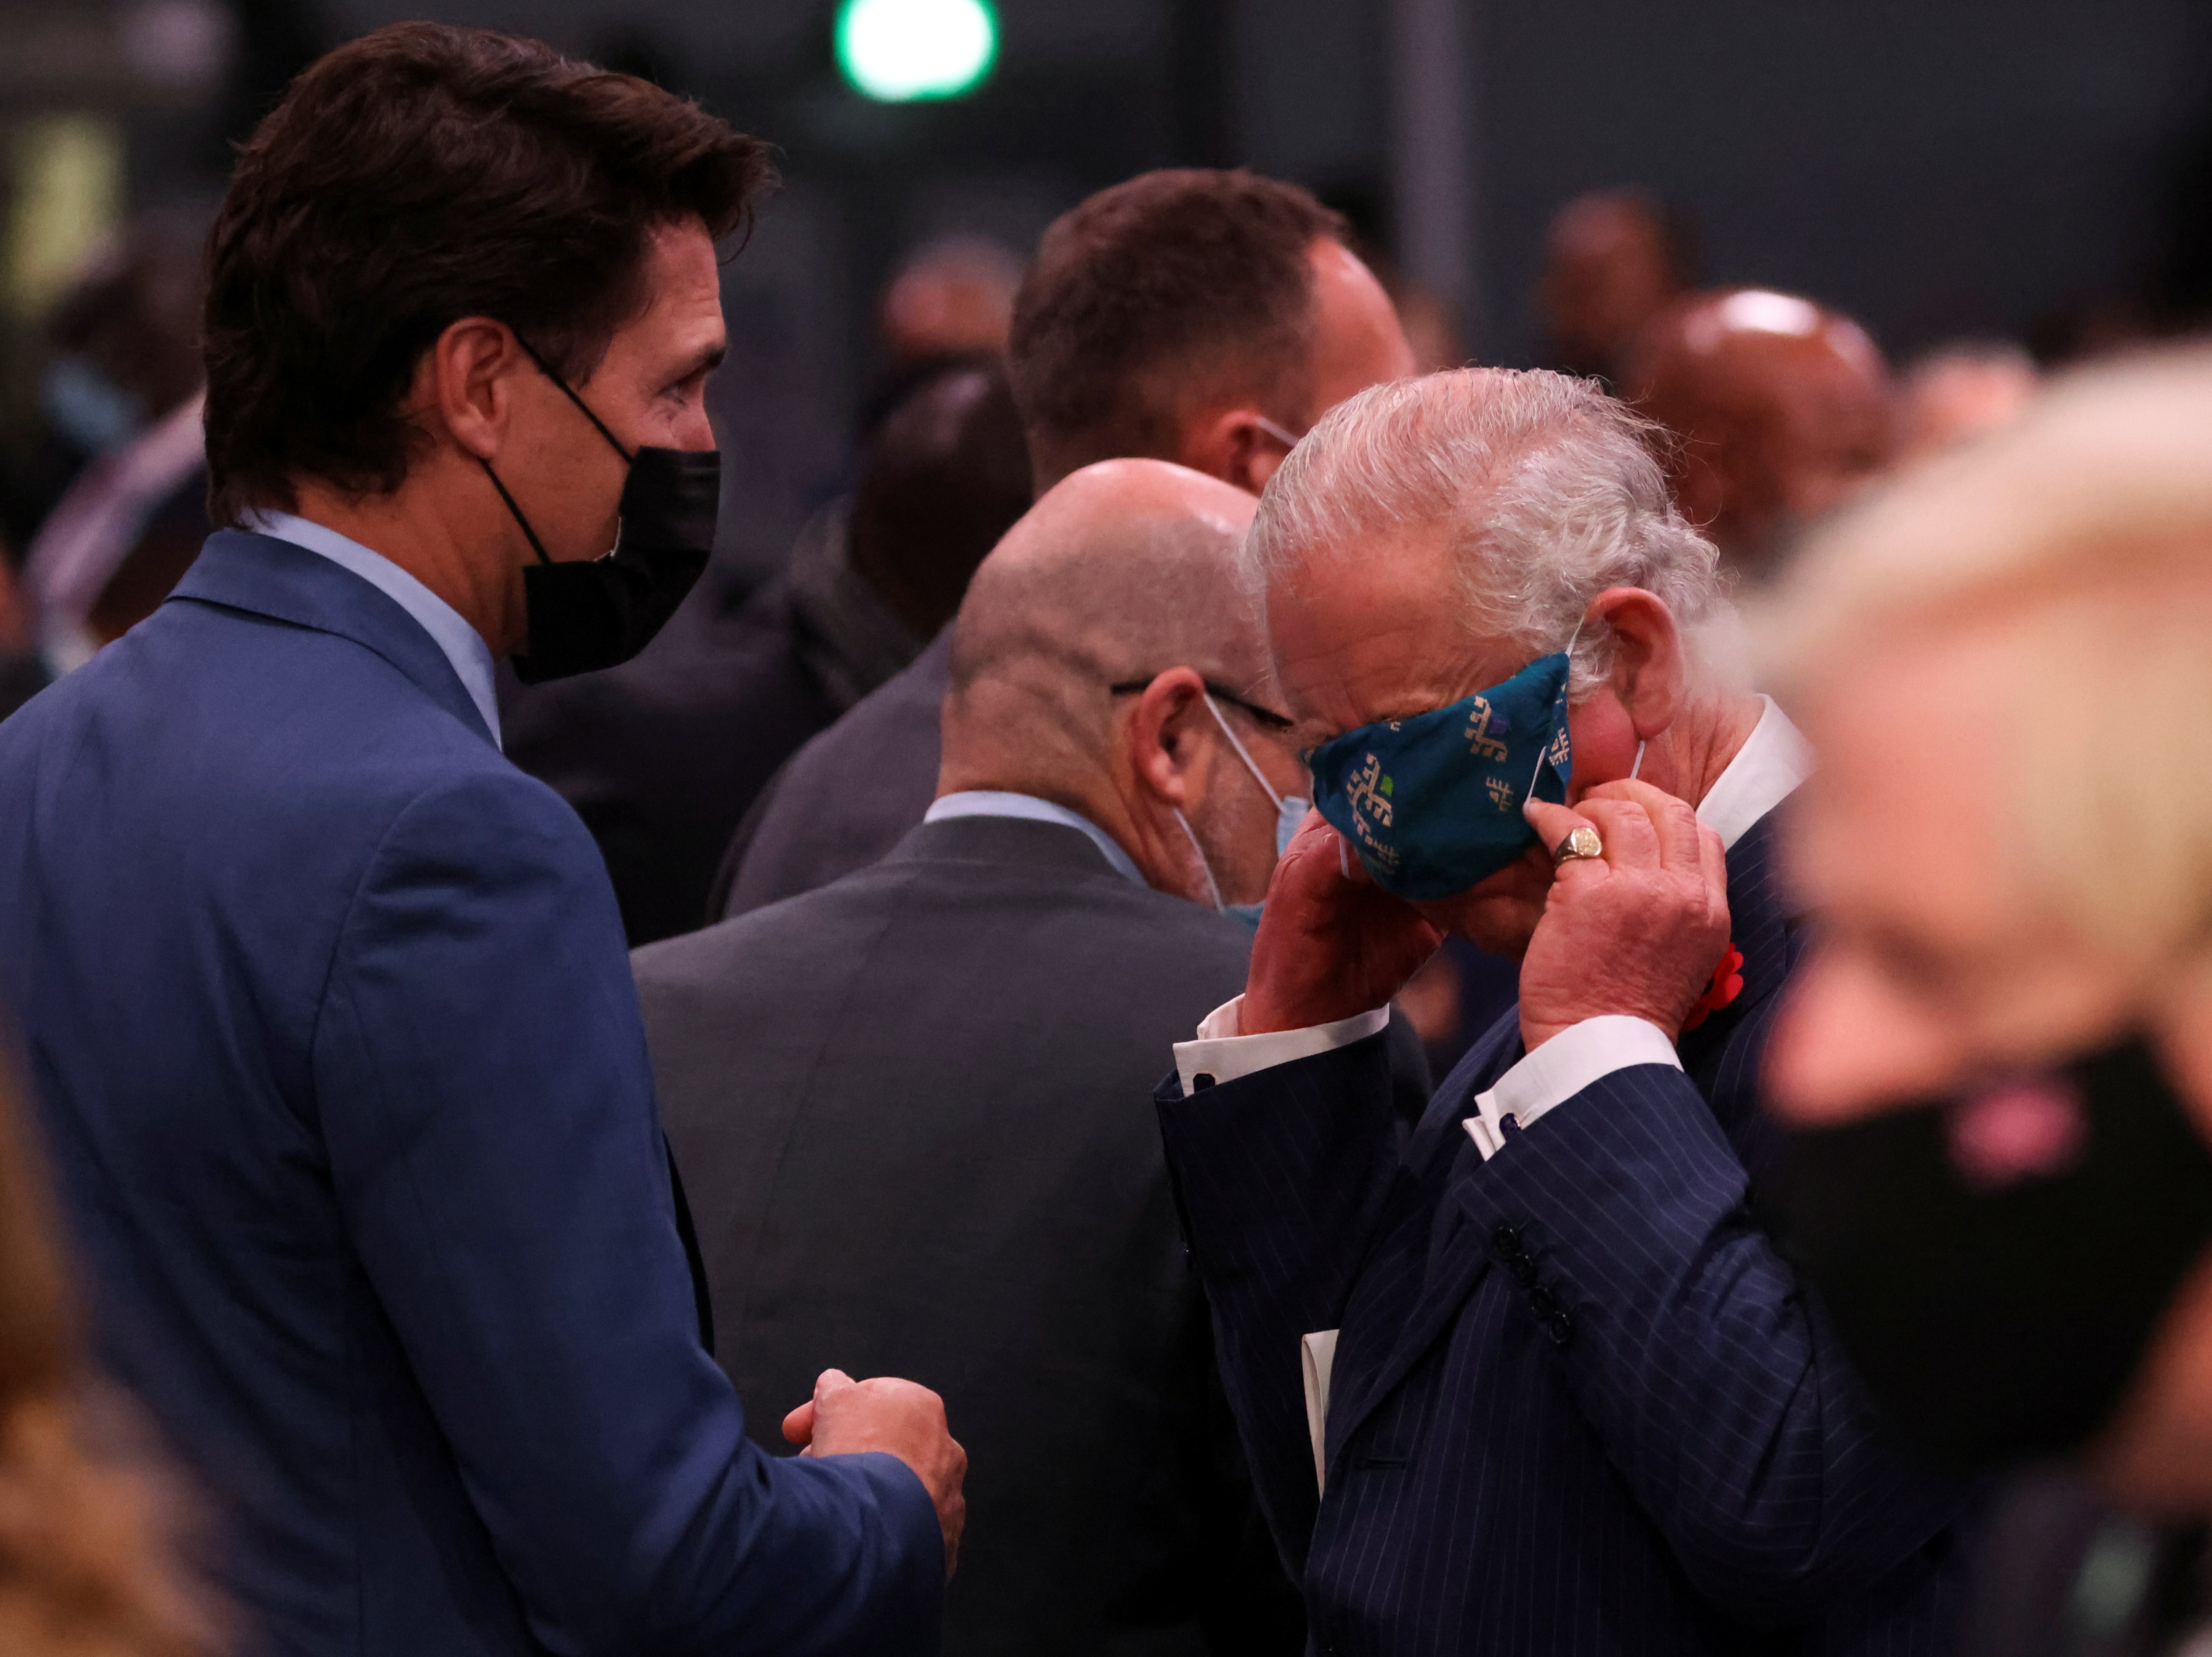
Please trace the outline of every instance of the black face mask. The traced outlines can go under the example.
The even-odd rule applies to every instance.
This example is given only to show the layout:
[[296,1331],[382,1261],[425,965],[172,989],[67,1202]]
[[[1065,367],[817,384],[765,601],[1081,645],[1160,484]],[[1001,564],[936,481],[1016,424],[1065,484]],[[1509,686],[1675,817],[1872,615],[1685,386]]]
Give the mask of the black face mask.
[[660,629],[702,574],[712,553],[721,473],[718,452],[647,447],[627,452],[577,393],[519,336],[523,349],[631,466],[619,503],[620,528],[616,549],[594,561],[552,561],[523,513],[487,460],[483,467],[540,561],[523,572],[529,653],[512,659],[518,677],[530,684],[620,665],[637,655]]
[[1838,1128],[1790,1135],[1774,1187],[1762,1203],[1771,1231],[1813,1282],[1874,1399],[1893,1420],[1947,1459],[1966,1466],[2079,1448],[2110,1420],[2138,1369],[2169,1303],[2212,1240],[2212,1158],[2149,1047],[2132,1039],[2033,1080],[1906,1108]]

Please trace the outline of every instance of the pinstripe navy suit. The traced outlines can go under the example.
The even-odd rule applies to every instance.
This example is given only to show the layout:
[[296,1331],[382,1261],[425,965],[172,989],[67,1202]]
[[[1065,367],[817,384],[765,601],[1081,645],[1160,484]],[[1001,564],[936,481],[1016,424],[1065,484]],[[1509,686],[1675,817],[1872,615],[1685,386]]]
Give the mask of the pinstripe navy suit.
[[[1744,987],[1735,1003],[1680,1040],[1681,1071],[1648,1063],[1605,1075],[1482,1158],[1461,1121],[1522,1052],[1511,1013],[1455,1070],[1403,1149],[1391,1132],[1382,1039],[1373,1037],[1186,1095],[1172,1077],[1158,1096],[1169,1160],[1217,1326],[1219,1359],[1269,1520],[1293,1578],[1304,1582],[1316,1650],[1346,1654],[1851,1653],[1870,1657],[1943,1651],[1955,1588],[1954,1489],[1892,1446],[1784,1265],[1746,1216],[1747,1175],[1765,1162],[1771,1129],[1754,1096],[1759,1058],[1801,938],[1770,878],[1771,818],[1741,837],[1728,859],[1735,945],[1744,953]],[[1340,1329],[1327,1413],[1325,1496],[1318,1497],[1299,1361],[1304,1333]]]

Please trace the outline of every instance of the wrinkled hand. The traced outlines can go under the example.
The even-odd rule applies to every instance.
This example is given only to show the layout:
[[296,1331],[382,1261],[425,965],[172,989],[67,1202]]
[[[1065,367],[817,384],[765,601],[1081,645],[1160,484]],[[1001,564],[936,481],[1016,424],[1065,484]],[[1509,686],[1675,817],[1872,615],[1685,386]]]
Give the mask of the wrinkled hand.
[[1690,805],[1644,782],[1622,780],[1600,785],[1572,808],[1531,799],[1524,811],[1547,847],[1554,848],[1580,825],[1594,827],[1604,842],[1602,859],[1573,859],[1559,866],[1522,967],[1520,1016],[1524,1044],[1530,1052],[1572,1023],[1613,1013],[1645,1018],[1674,1038],[1705,987],[1729,937],[1724,852],[1718,835],[1699,821]]
[[1329,1023],[1379,1008],[1389,1001],[1441,944],[1443,934],[1407,902],[1376,887],[1352,849],[1316,810],[1309,813],[1272,875],[1254,949],[1241,1016],[1242,1034],[1254,1035]]
[[828,1369],[817,1378],[813,1399],[787,1414],[781,1429],[787,1442],[806,1447],[802,1454],[820,1457],[877,1452],[892,1454],[913,1470],[924,1484],[934,1502],[944,1536],[947,1579],[955,1570],[965,1515],[963,1485],[967,1463],[966,1451],[950,1435],[942,1400],[934,1392],[909,1381],[879,1377],[857,1382],[840,1370]]

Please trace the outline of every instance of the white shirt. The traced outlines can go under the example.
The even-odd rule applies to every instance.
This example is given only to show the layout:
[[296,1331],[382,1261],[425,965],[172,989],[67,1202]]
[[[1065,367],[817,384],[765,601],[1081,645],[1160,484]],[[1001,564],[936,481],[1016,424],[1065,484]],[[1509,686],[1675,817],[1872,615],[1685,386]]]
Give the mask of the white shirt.
[[1076,829],[1091,840],[1114,870],[1138,885],[1149,885],[1126,851],[1099,827],[1073,810],[1043,798],[1014,792],[975,790],[947,794],[933,802],[923,820],[931,822],[966,816],[996,816],[1054,823]]
[[[1475,1096],[1476,1113],[1462,1123],[1486,1160],[1501,1148],[1503,1120],[1510,1114],[1524,1128],[1603,1076],[1637,1064],[1660,1064],[1681,1068],[1672,1041],[1658,1026],[1631,1016],[1605,1016],[1573,1024],[1521,1059],[1490,1089]],[[1698,815],[1729,847],[1810,775],[1814,763],[1809,745],[1771,699],[1762,697],[1765,711],[1748,738],[1698,807]],[[1316,1027],[1247,1036],[1237,1034],[1242,995],[1215,1010],[1199,1027],[1196,1040],[1175,1046],[1176,1068],[1186,1095],[1200,1072],[1224,1083],[1279,1064],[1332,1050],[1382,1030],[1390,1015],[1388,1006]]]
[[383,555],[324,525],[289,513],[265,511],[247,514],[244,525],[252,531],[281,539],[334,561],[379,588],[407,611],[444,653],[480,714],[495,745],[501,740],[495,686],[493,656],[483,636],[453,608],[410,574]]

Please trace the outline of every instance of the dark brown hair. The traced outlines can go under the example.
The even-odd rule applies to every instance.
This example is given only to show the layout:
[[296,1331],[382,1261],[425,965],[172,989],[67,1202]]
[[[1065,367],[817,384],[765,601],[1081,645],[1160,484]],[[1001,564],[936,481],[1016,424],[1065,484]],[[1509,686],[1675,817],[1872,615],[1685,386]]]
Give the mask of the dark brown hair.
[[696,218],[718,241],[747,225],[754,201],[774,180],[763,145],[647,82],[564,58],[544,45],[484,31],[409,22],[380,30],[333,51],[303,73],[244,148],[210,238],[204,336],[210,519],[234,525],[249,507],[292,506],[292,478],[313,476],[352,493],[386,493],[403,482],[419,435],[400,408],[422,355],[454,320],[483,314],[512,325],[573,385],[590,377],[616,330],[640,309],[649,236],[658,226]]
[[1090,197],[1048,228],[1016,299],[1008,351],[1010,376],[1042,481],[1093,460],[1127,456],[1172,457],[1177,410],[1193,393],[1218,390],[1304,402],[1313,321],[1311,243],[1346,235],[1345,222],[1302,188],[1242,171],[1181,169],[1151,172]]

